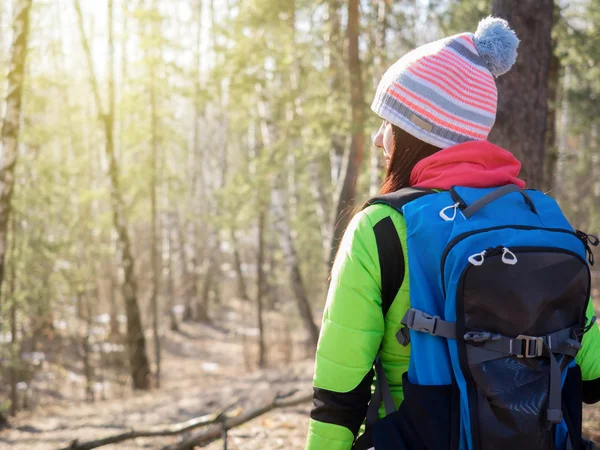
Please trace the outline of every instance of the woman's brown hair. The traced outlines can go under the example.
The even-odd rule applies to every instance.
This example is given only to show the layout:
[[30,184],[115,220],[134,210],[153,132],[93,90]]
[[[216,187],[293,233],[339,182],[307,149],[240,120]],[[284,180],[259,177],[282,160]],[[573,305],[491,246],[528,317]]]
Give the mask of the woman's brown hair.
[[432,155],[441,149],[418,139],[395,125],[391,125],[393,136],[393,147],[389,166],[387,170],[383,185],[380,191],[381,196],[398,190],[410,186],[410,179],[412,171],[418,162],[427,157]]

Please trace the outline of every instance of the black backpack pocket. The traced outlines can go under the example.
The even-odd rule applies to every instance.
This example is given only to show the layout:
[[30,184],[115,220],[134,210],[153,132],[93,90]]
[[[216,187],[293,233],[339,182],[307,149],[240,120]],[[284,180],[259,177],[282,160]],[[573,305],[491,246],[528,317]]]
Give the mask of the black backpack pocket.
[[[550,413],[555,414],[556,408],[550,408],[552,384],[570,364],[574,356],[559,351],[558,333],[565,331],[571,347],[575,348],[578,340],[575,330],[582,330],[585,325],[585,312],[589,298],[589,268],[580,256],[566,250],[551,248],[517,247],[510,250],[487,251],[486,257],[466,269],[462,276],[457,303],[457,334],[459,338],[459,356],[462,370],[466,377],[473,434],[473,450],[501,450],[527,448],[539,450],[555,450],[553,425],[560,416],[550,420]],[[581,393],[571,400],[564,391],[561,407],[560,397],[554,396],[567,423],[571,421],[569,433],[574,437],[580,428]],[[552,376],[552,353],[558,367]],[[573,373],[570,383],[577,391],[576,376]],[[581,448],[581,438],[573,440],[574,448]],[[542,344],[552,349],[542,354]]]

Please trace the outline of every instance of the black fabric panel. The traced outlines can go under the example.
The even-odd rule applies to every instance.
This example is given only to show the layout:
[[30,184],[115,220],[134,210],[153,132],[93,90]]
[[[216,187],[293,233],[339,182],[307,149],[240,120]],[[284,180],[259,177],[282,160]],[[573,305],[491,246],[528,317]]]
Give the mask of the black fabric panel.
[[358,434],[360,427],[365,419],[369,401],[371,398],[371,388],[374,376],[374,371],[372,368],[365,376],[356,388],[349,392],[344,393],[340,393],[318,388],[314,388],[313,401],[314,406],[311,412],[310,417],[314,420],[325,423],[333,424],[345,427],[351,431],[355,437]]
[[405,270],[405,264],[403,251],[397,231],[391,218],[387,216],[374,226],[374,230],[378,251],[381,275],[382,295],[382,309],[384,317],[387,313],[397,294],[403,282]]
[[582,382],[580,366],[576,366],[569,370],[563,386],[562,397],[564,418],[568,429],[570,438],[573,445],[573,449],[583,449],[582,436]]
[[524,334],[531,336],[541,336],[580,324],[583,318],[589,297],[589,271],[587,265],[578,258],[568,253],[541,251],[522,251],[511,249],[518,257],[518,263],[513,266],[503,263],[500,256],[487,257],[484,265],[477,267],[471,267],[464,288],[464,310],[467,330],[483,330],[509,336]]
[[[587,265],[577,256],[559,251],[551,252],[546,249],[511,248],[518,257],[518,264],[513,266],[502,263],[501,256],[488,256],[482,266],[469,266],[463,275],[461,292],[462,296],[457,305],[457,327],[459,335],[466,331],[486,331],[514,337],[518,335],[543,336],[562,329],[584,325],[583,319],[589,296],[589,271]],[[550,366],[548,358],[522,359],[507,357],[481,363],[469,364],[463,339],[459,343],[459,355],[469,388],[469,400],[474,431],[473,441],[476,449],[503,450],[510,448],[530,448],[554,450],[553,433],[547,426],[544,413],[548,405],[548,394],[550,378]],[[561,366],[566,367],[573,359],[564,357]]]
[[596,403],[600,401],[600,378],[594,380],[588,381],[583,381],[583,394],[582,398],[584,403],[588,404],[592,404]]
[[458,388],[454,385],[434,386],[416,385],[409,382],[405,373],[403,379],[404,400],[398,411],[388,416],[376,424],[371,431],[372,442],[377,450],[458,450],[460,439],[460,400]]
[[365,207],[375,204],[385,204],[392,207],[402,214],[402,207],[407,204],[423,196],[438,193],[435,191],[430,189],[414,188],[410,187],[408,188],[404,188],[392,193],[376,197],[373,198],[366,202]]

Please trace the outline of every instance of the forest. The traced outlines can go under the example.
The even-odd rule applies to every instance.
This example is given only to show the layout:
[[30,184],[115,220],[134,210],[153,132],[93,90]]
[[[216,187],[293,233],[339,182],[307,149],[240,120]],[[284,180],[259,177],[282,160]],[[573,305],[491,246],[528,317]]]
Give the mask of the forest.
[[[492,14],[507,19],[522,41],[513,71],[498,80],[499,112],[490,141],[509,149],[524,162],[522,174],[528,185],[554,196],[575,228],[600,235],[600,0],[0,0],[0,448],[21,450],[169,448],[303,449],[311,404],[313,362],[331,269],[341,237],[353,213],[380,189],[385,172],[382,153],[370,143],[382,121],[368,109],[383,71],[408,51],[420,45],[458,32],[474,32],[480,20]],[[587,435],[600,443],[600,409],[587,407],[583,424]],[[593,294],[600,299],[600,271],[593,271]]]

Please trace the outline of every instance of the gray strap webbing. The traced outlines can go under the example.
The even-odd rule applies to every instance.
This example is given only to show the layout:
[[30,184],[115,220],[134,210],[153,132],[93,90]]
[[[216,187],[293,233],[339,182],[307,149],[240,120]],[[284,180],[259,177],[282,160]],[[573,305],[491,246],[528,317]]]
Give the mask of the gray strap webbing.
[[368,407],[366,417],[366,427],[369,428],[377,422],[379,418],[379,410],[382,400],[384,405],[386,414],[386,416],[396,411],[396,409],[392,394],[382,365],[380,356],[378,354],[375,361],[376,382],[374,393]]
[[412,308],[411,307],[405,314],[401,322],[406,328],[417,331],[431,334],[429,335],[443,337],[449,339],[456,339],[456,324],[452,322],[443,321],[439,316],[432,316],[422,311]]
[[562,379],[560,366],[554,354],[565,354],[574,358],[581,347],[580,342],[570,337],[574,335],[574,328],[567,328],[543,337],[521,336],[511,338],[486,332],[470,332],[465,335],[465,341],[471,344],[468,348],[468,359],[470,365],[476,364],[500,358],[507,355],[526,359],[544,357],[548,358],[550,362],[550,380],[548,406],[546,413],[546,419],[553,424],[559,424],[562,420],[562,405],[561,401]]
[[546,418],[550,423],[555,424],[561,423],[563,417],[562,410],[562,401],[561,396],[562,384],[562,380],[560,366],[551,350],[546,343],[543,346],[543,356],[549,357],[551,366],[550,371],[550,384],[548,408],[546,412]]
[[537,211],[532,199],[527,192],[514,184],[510,184],[496,189],[488,194],[479,199],[462,211],[463,216],[468,219],[483,208],[494,201],[504,196],[518,191],[524,197],[525,201],[533,212],[537,215]]
[[468,349],[468,358],[470,364],[479,364],[488,361],[501,358],[508,355],[520,358],[537,358],[543,356],[543,347],[548,346],[552,353],[559,354],[564,354],[574,358],[582,346],[577,340],[572,338],[574,328],[567,328],[543,337],[520,336],[516,338],[511,338],[487,332],[472,332],[465,335],[465,341],[472,344]]

